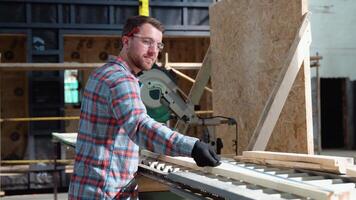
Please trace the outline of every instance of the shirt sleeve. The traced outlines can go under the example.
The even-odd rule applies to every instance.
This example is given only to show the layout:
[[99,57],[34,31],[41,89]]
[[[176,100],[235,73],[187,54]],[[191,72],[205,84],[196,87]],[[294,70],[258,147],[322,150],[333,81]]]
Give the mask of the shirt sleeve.
[[119,132],[126,134],[141,147],[157,153],[173,156],[191,156],[191,152],[194,145],[198,139],[193,137],[186,136],[170,129],[164,125],[156,121],[147,115],[146,109],[141,99],[138,81],[134,76],[126,76],[116,79],[115,83],[110,88],[111,95],[110,95],[113,112],[113,114],[118,121],[120,128]]

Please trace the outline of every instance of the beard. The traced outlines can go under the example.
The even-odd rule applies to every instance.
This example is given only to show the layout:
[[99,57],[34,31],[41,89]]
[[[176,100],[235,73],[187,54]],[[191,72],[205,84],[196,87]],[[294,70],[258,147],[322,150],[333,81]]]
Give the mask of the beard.
[[151,57],[147,55],[141,55],[133,53],[128,53],[128,57],[133,65],[137,68],[141,70],[147,70],[151,69],[153,64],[154,64],[155,61],[156,60]]

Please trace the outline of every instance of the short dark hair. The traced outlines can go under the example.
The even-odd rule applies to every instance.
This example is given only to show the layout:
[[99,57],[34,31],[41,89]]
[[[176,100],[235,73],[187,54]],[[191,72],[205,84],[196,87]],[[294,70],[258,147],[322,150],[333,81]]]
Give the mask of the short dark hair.
[[145,16],[134,16],[127,19],[122,32],[122,36],[131,36],[139,31],[139,29],[138,28],[144,24],[148,23],[150,24],[159,30],[163,33],[164,31],[164,27],[161,22],[154,18]]

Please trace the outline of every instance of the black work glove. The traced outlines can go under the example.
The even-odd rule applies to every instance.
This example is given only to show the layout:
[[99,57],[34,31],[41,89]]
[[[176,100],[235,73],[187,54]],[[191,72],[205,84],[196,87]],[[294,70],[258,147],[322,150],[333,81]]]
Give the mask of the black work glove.
[[191,156],[199,167],[211,166],[212,167],[218,166],[220,163],[220,159],[214,151],[208,144],[198,141],[194,144],[194,146],[191,155]]

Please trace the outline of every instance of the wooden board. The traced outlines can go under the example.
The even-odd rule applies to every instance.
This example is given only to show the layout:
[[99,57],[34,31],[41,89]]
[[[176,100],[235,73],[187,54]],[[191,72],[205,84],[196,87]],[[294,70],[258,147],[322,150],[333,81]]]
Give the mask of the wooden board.
[[260,164],[266,164],[274,166],[282,167],[297,168],[309,169],[321,171],[325,171],[344,174],[346,173],[346,168],[354,163],[354,159],[351,157],[341,157],[333,156],[313,155],[292,153],[271,152],[261,151],[244,151],[242,156],[235,157],[235,159],[240,161],[249,162]]
[[356,166],[355,165],[353,166],[349,166],[346,170],[346,175],[351,177],[355,177],[356,179]]
[[[285,1],[281,0],[271,1],[247,0],[223,0],[210,7],[211,40],[212,56],[212,73],[213,105],[214,115],[221,115],[236,118],[239,127],[238,142],[238,150],[239,154],[246,149],[266,103],[278,78],[288,51],[294,39],[296,32],[300,26],[303,14],[307,12],[307,0],[299,0]],[[309,70],[309,66],[304,65],[298,73],[294,83],[267,146],[267,150],[289,152],[308,153],[308,142],[307,133],[306,92],[305,81],[310,78],[303,70]],[[235,133],[234,127],[220,126],[217,130],[218,136],[223,139],[224,147],[221,153],[234,153],[233,141]]]
[[340,170],[339,167],[335,166],[334,167],[328,166],[324,166],[320,164],[313,163],[301,162],[283,161],[270,159],[252,158],[246,158],[242,156],[238,156],[234,158],[238,161],[240,161],[250,163],[265,165],[267,165],[275,167],[279,167],[297,169],[307,169],[325,172],[330,172],[338,174],[345,174],[345,171]]
[[298,162],[298,161],[310,163],[317,163],[329,166],[351,165],[353,165],[354,161],[355,160],[351,157],[328,156],[322,155],[310,155],[306,154],[290,153],[275,152],[259,151],[244,151],[243,153],[243,157],[250,158],[258,158],[275,160],[288,161],[294,161]]

